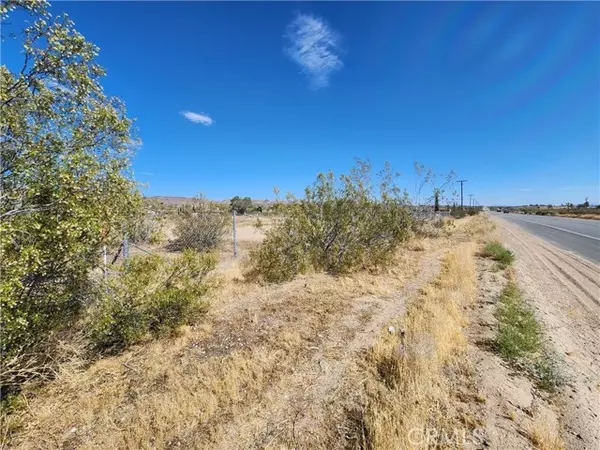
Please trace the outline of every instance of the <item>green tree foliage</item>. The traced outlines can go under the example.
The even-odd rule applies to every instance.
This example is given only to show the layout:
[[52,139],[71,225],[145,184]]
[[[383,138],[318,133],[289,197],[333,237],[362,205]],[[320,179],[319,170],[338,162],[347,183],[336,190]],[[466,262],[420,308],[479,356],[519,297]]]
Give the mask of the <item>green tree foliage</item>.
[[434,193],[434,211],[437,212],[439,211],[439,204],[440,196],[440,192],[437,188]]
[[588,208],[590,204],[589,205],[588,197],[586,197],[584,202],[581,204],[577,205],[578,208]]
[[91,341],[97,349],[119,349],[139,341],[149,335],[156,336],[173,331],[182,325],[195,322],[206,310],[207,304],[203,297],[212,285],[206,281],[207,274],[216,266],[217,260],[216,255],[209,253],[197,253],[187,249],[171,263],[158,255],[133,257],[121,268],[119,276],[111,277],[103,288],[103,299],[91,310],[88,327]]
[[406,207],[406,201],[395,184],[396,176],[388,165],[378,176],[378,190],[373,184],[370,164],[360,161],[349,175],[342,175],[336,178],[333,173],[319,174],[315,183],[305,189],[304,198],[299,199],[289,196],[287,207],[281,210],[282,221],[269,231],[264,242],[250,254],[255,273],[268,282],[280,282],[289,280],[299,273],[310,271],[324,271],[334,274],[349,272],[358,269],[383,264],[389,261],[399,243],[407,238],[410,232],[411,219]]
[[1,158],[0,239],[2,278],[0,282],[0,304],[2,311],[2,362],[12,362],[54,330],[68,325],[78,312],[86,294],[89,270],[98,265],[101,247],[122,236],[122,224],[136,209],[139,199],[134,181],[129,175],[132,140],[130,132],[131,123],[120,100],[105,95],[99,82],[105,70],[94,62],[99,50],[75,30],[72,21],[65,15],[54,18],[47,13],[45,1],[2,1],[0,13],[4,22],[14,9],[26,9],[33,18],[20,36],[23,41],[23,63],[19,72],[11,72],[4,64],[0,68],[0,154]]
[[250,197],[246,197],[242,198],[238,196],[234,196],[230,201],[230,210],[236,212],[236,214],[246,214],[247,212],[251,212],[252,208],[253,208],[252,201]]

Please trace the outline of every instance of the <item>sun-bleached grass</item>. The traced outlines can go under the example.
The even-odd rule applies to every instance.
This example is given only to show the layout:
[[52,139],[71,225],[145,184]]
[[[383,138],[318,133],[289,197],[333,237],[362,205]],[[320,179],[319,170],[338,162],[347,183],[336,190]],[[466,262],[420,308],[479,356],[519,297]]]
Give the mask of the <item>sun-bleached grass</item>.
[[471,240],[475,240],[478,244],[490,238],[490,236],[496,228],[496,225],[492,222],[489,219],[485,214],[479,214],[474,216],[469,216],[455,221],[455,230],[458,232],[462,232]]
[[263,286],[244,280],[243,260],[233,260],[218,271],[222,286],[209,297],[211,307],[203,324],[185,328],[175,337],[135,346],[118,356],[105,357],[86,368],[65,368],[56,380],[40,388],[29,386],[24,391],[28,404],[15,414],[3,417],[2,439],[14,448],[55,448],[63,446],[81,448],[162,448],[181,445],[197,448],[214,448],[214,440],[223,435],[223,427],[233,417],[241,417],[250,405],[278,401],[265,396],[265,391],[284,375],[292,372],[309,347],[315,346],[326,328],[351,307],[353,298],[367,295],[388,296],[417,272],[423,253],[402,251],[396,255],[395,264],[388,269],[377,272],[363,272],[341,277],[318,274],[305,275],[283,285]]
[[[244,244],[237,259],[224,259],[219,266],[220,288],[209,295],[210,308],[202,324],[183,328],[177,336],[134,346],[122,354],[101,359],[90,365],[66,366],[54,381],[42,387],[27,386],[24,391],[27,404],[12,416],[4,416],[0,439],[12,448],[162,448],[171,447],[213,449],[227,441],[253,443],[254,433],[266,434],[272,425],[255,411],[281,408],[281,421],[290,421],[294,418],[280,397],[274,396],[270,390],[274,385],[286,386],[287,376],[310,364],[309,354],[329,336],[342,336],[344,319],[352,309],[354,300],[370,296],[388,299],[416,275],[426,254],[454,245],[453,237],[445,236],[437,239],[424,239],[420,248],[403,245],[388,268],[336,277],[324,274],[301,275],[289,283],[265,286],[244,279]],[[462,317],[460,307],[468,298],[465,277],[472,270],[465,252],[470,244],[464,244],[460,251],[449,256],[439,281],[425,288],[418,301],[424,309],[413,310],[406,319],[407,353],[423,371],[427,385],[415,385],[418,399],[444,399],[447,394],[446,387],[436,384],[435,371],[445,367],[469,370],[460,364],[459,349],[464,341],[457,327]],[[432,338],[436,342],[434,364],[429,366],[428,348]],[[456,220],[457,230],[462,241],[466,231],[461,220]],[[248,423],[247,416],[253,417],[252,426],[237,428],[236,423]],[[426,413],[425,407],[416,406],[415,418]],[[434,314],[435,325],[428,324],[426,314]],[[362,389],[361,377],[354,385],[354,392]],[[369,320],[368,309],[357,320]],[[336,411],[344,407],[331,405]],[[397,335],[382,338],[399,339]],[[449,317],[448,327],[442,322]],[[379,343],[381,353],[386,349]]]
[[564,443],[560,437],[558,430],[558,423],[547,414],[540,413],[534,417],[533,422],[528,430],[528,436],[532,444],[539,450],[563,450],[566,448]]
[[451,389],[448,374],[466,372],[471,370],[464,357],[466,342],[462,329],[467,324],[463,308],[473,302],[476,296],[476,271],[474,255],[475,245],[467,242],[445,257],[441,273],[437,280],[423,289],[420,295],[410,303],[406,315],[393,323],[395,330],[404,330],[404,334],[384,332],[367,355],[365,363],[367,400],[362,420],[365,431],[361,448],[378,449],[412,449],[428,446],[419,433],[426,429],[447,430],[451,436],[454,423],[452,410]]

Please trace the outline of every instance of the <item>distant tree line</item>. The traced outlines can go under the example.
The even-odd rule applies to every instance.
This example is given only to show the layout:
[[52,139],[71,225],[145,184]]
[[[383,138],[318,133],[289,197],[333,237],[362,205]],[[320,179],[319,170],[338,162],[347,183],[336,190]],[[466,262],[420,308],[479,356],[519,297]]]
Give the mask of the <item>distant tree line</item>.
[[230,211],[242,215],[249,213],[256,212],[262,213],[263,207],[260,205],[254,205],[250,197],[246,197],[242,198],[238,196],[234,196],[230,201]]

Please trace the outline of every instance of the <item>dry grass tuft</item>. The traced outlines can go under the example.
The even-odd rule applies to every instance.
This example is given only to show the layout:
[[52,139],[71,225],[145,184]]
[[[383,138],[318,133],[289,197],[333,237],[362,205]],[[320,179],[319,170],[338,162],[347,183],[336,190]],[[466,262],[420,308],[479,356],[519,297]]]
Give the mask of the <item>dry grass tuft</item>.
[[544,450],[565,450],[565,445],[559,435],[558,428],[558,424],[547,414],[539,414],[534,420],[528,431],[528,436],[532,443],[537,449]]
[[476,294],[476,273],[473,244],[467,243],[447,255],[439,278],[433,283],[425,287],[419,296],[409,306],[406,316],[396,321],[395,330],[405,330],[404,338],[401,333],[383,333],[366,357],[367,380],[366,385],[367,404],[363,412],[364,438],[361,447],[375,449],[413,449],[428,445],[422,438],[425,429],[446,430],[451,437],[455,426],[455,413],[452,409],[451,388],[452,375],[470,371],[464,357],[466,341],[462,331],[466,320],[462,308],[474,301]]
[[474,216],[469,216],[459,220],[455,221],[457,231],[464,231],[467,236],[468,237],[475,240],[476,242],[480,243],[489,238],[489,236],[496,228],[495,224],[491,222],[487,216],[483,214],[479,214]]

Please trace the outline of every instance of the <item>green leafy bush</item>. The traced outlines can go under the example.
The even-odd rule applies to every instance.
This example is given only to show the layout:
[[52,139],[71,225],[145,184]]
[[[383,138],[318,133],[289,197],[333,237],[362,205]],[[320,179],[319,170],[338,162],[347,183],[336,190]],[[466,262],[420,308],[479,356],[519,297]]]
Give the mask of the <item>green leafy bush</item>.
[[346,273],[357,269],[381,265],[388,262],[399,244],[409,237],[411,220],[407,210],[405,197],[401,196],[394,182],[397,175],[392,172],[388,164],[379,175],[378,192],[373,185],[370,164],[360,161],[349,175],[341,175],[337,180],[332,173],[319,174],[315,183],[305,189],[305,196],[300,199],[289,197],[286,207],[281,210],[282,220],[268,232],[264,241],[250,256],[254,273],[269,282],[280,282],[291,279],[297,274],[309,271],[323,271],[334,274]]
[[[27,10],[28,14],[14,14],[14,26],[27,17],[23,32],[10,33],[22,44],[23,61],[13,73],[6,65],[0,66],[0,167],[2,193],[0,197],[0,248],[1,260],[0,301],[2,337],[0,344],[0,380],[18,379],[21,366],[23,380],[43,370],[36,365],[36,349],[54,333],[69,326],[77,319],[89,293],[89,274],[101,261],[101,248],[123,237],[123,225],[135,211],[139,200],[135,182],[129,170],[134,140],[130,134],[131,124],[121,100],[105,96],[100,81],[105,70],[95,62],[99,50],[75,30],[73,22],[64,15],[50,18],[45,2],[2,2],[0,10],[3,23],[15,8]],[[5,372],[10,365],[10,376]]]
[[206,279],[207,275],[216,265],[217,259],[213,253],[198,253],[187,249],[172,262],[156,255],[133,257],[122,266],[118,275],[110,278],[101,285],[101,299],[90,312],[88,328],[91,342],[98,349],[118,349],[139,341],[149,335],[155,336],[173,331],[182,325],[192,323],[200,318],[206,309],[207,304],[204,298],[211,285]]

